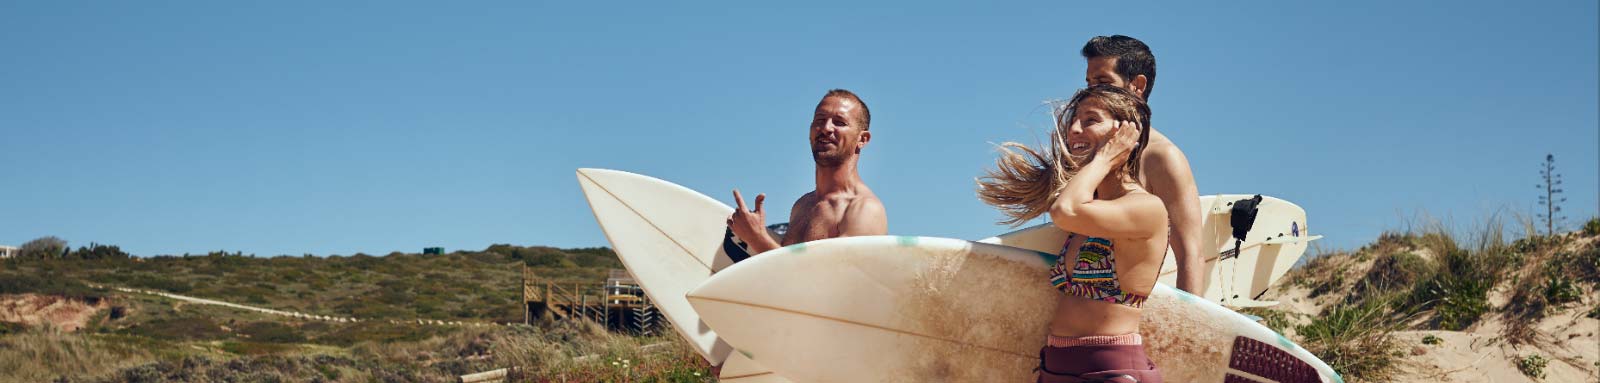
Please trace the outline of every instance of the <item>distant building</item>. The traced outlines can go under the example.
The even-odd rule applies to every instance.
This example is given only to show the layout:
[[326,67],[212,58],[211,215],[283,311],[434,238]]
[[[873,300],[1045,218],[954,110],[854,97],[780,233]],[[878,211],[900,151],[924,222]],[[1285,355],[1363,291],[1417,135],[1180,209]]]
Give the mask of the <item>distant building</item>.
[[6,246],[0,246],[0,258],[11,258],[16,256],[20,253],[20,249],[18,247]]
[[444,248],[440,247],[426,247],[423,251],[423,255],[442,255],[444,252]]

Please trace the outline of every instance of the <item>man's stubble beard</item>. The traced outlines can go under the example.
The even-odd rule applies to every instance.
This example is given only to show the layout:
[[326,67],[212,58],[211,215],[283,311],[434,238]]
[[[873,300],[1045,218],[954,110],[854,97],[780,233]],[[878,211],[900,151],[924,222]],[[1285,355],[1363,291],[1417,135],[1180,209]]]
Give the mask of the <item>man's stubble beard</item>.
[[812,151],[814,162],[819,167],[830,168],[840,166],[846,162],[850,156],[849,153],[844,152],[844,148],[840,147],[834,152],[824,152]]

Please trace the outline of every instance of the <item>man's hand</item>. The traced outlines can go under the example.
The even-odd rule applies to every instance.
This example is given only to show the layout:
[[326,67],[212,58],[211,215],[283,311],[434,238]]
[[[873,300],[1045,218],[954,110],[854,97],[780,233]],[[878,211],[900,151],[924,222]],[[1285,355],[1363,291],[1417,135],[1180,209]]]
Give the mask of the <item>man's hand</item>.
[[747,244],[752,255],[767,251],[778,247],[777,241],[770,238],[765,227],[765,213],[763,209],[765,194],[758,194],[754,201],[755,206],[754,210],[748,210],[739,191],[736,188],[733,192],[736,204],[736,208],[732,215],[728,218],[727,223],[733,233]]
[[1115,169],[1126,164],[1133,150],[1137,147],[1141,131],[1137,122],[1117,120],[1111,134],[1111,136],[1104,145],[1100,147],[1096,157],[1108,159]]

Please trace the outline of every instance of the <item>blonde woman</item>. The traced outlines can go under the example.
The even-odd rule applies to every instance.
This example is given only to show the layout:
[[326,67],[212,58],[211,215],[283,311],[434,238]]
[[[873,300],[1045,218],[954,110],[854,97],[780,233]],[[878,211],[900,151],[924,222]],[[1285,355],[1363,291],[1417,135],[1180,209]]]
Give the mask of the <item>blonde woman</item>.
[[979,180],[979,198],[1003,211],[1014,225],[1048,213],[1055,226],[1069,233],[1048,280],[1064,294],[1058,298],[1046,346],[1041,351],[1038,383],[1098,381],[1160,383],[1160,373],[1144,353],[1139,328],[1142,304],[1153,289],[1167,245],[1168,231],[1167,216],[1162,200],[1146,191],[1137,181],[1140,153],[1149,141],[1150,110],[1144,100],[1124,89],[1108,85],[1097,85],[1081,90],[1055,111],[1056,124],[1048,150],[1040,152],[1016,143],[1004,143],[997,167]]

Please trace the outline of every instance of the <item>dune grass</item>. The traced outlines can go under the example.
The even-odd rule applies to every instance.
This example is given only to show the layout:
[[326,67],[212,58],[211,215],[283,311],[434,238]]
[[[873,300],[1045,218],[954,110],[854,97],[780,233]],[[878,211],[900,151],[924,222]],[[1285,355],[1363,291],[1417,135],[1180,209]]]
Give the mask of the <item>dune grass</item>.
[[[1544,317],[1570,309],[1584,310],[1589,317],[1600,318],[1600,303],[1592,300],[1600,281],[1600,239],[1600,219],[1589,220],[1582,232],[1542,237],[1526,217],[1510,214],[1494,214],[1465,229],[1423,216],[1409,220],[1402,230],[1387,232],[1372,244],[1353,251],[1329,253],[1309,260],[1285,277],[1308,290],[1310,298],[1339,293],[1340,298],[1304,324],[1293,327],[1295,339],[1352,381],[1387,381],[1400,369],[1405,356],[1392,334],[1400,330],[1469,330],[1492,315],[1504,315],[1504,339],[1513,344],[1562,342],[1540,334],[1536,327]],[[1264,309],[1255,311],[1269,327],[1280,329],[1287,316]],[[1535,376],[1541,367],[1536,358],[1519,358],[1518,364]],[[1497,306],[1490,297],[1505,293],[1503,303]],[[1430,337],[1424,344],[1439,344],[1439,337]]]
[[1403,326],[1394,320],[1387,301],[1374,299],[1358,304],[1342,304],[1331,307],[1312,319],[1310,323],[1295,328],[1303,345],[1351,381],[1385,381],[1396,373],[1403,355],[1400,351],[1401,345],[1392,334]]
[[117,370],[153,361],[156,357],[144,349],[145,344],[114,336],[90,335],[67,333],[46,327],[35,328],[0,336],[0,381],[13,382],[28,382],[57,380],[64,377],[68,379],[81,379],[109,374]]

